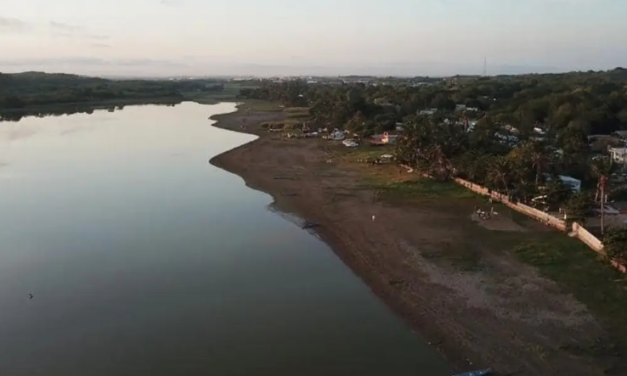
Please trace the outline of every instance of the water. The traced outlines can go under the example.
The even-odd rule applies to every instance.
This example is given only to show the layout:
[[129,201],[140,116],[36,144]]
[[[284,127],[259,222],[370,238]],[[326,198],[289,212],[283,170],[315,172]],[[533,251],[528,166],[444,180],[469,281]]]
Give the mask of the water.
[[121,111],[44,118],[24,117],[20,122],[0,123],[0,362],[0,375],[15,376],[163,376],[213,375],[224,376],[265,375],[313,376],[382,375],[447,375],[449,370],[436,353],[412,334],[322,242],[267,208],[272,200],[268,195],[247,188],[240,178],[207,164],[209,157],[252,140],[252,136],[211,128],[208,115],[232,111],[233,104],[208,106],[186,103],[175,107],[144,106],[128,107]]

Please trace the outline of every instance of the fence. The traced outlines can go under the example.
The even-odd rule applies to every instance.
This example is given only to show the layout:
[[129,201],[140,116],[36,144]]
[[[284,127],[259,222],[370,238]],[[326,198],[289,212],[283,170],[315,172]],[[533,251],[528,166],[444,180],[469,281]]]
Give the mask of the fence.
[[566,225],[565,221],[544,212],[523,204],[510,201],[507,195],[492,191],[487,188],[456,177],[455,182],[471,190],[476,193],[489,197],[504,204],[512,209],[549,225],[562,231],[566,231]]
[[[491,198],[502,203],[510,208],[560,230],[565,231],[567,227],[565,221],[549,214],[526,205],[519,203],[511,202],[507,196],[490,190],[487,188],[459,178],[455,178],[455,182],[469,189],[474,192]],[[593,250],[601,255],[605,255],[603,243],[597,238],[589,232],[582,226],[575,222],[571,226],[571,235],[577,238]],[[617,262],[612,260],[611,263],[615,268],[624,273],[627,273],[627,267]]]

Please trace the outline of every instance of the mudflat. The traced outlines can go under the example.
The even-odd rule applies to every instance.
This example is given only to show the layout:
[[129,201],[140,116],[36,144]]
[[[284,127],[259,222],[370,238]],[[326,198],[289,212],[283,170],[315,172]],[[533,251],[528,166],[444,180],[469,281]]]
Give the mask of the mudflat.
[[363,150],[357,149],[349,151],[340,144],[318,139],[287,139],[274,132],[268,132],[259,125],[263,122],[280,121],[285,115],[280,111],[257,111],[240,106],[239,112],[215,116],[217,127],[261,135],[258,139],[211,159],[212,164],[242,177],[248,186],[272,194],[278,209],[300,216],[368,286],[419,335],[435,347],[460,371],[491,367],[500,375],[593,375],[620,374],[624,371],[621,355],[611,345],[612,329],[569,291],[529,263],[521,261],[533,246],[555,240],[567,254],[572,247],[573,257],[588,257],[574,240],[496,205],[497,214],[486,220],[471,215],[477,206],[487,209],[490,203],[452,184],[427,181],[393,164],[372,166],[358,161]]

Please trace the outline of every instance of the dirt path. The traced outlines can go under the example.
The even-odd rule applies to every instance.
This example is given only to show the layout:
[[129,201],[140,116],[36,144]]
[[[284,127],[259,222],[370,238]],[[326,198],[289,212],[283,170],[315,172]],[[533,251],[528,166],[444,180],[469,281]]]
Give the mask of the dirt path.
[[[283,140],[268,135],[214,158],[210,163],[243,177],[249,187],[272,194],[280,210],[296,214],[319,225],[316,230],[346,264],[367,283],[370,288],[410,325],[412,329],[439,349],[442,354],[460,370],[491,367],[503,375],[512,373],[522,376],[578,375],[585,376],[603,375],[604,364],[585,354],[577,356],[562,349],[571,343],[591,343],[605,333],[582,304],[560,290],[554,283],[540,276],[534,269],[519,263],[505,253],[483,252],[486,246],[481,239],[471,238],[456,225],[464,220],[469,222],[470,210],[444,211],[428,206],[415,208],[386,205],[375,199],[373,190],[358,187],[363,171],[349,163],[339,162],[327,163],[332,157],[314,140]],[[447,246],[481,253],[481,267],[465,271],[437,257]],[[218,126],[234,130],[242,130],[236,115],[222,118]],[[272,115],[250,113],[247,124],[271,119]],[[522,231],[517,224],[495,226],[496,231]],[[282,115],[274,113],[274,120]]]

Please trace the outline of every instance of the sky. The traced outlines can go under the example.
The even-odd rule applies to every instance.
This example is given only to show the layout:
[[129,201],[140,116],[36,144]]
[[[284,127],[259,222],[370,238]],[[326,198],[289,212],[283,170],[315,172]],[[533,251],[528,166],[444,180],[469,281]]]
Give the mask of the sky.
[[486,58],[488,74],[614,69],[627,64],[627,0],[238,0],[0,0],[0,72],[15,72],[33,70],[99,75],[171,76],[176,75],[332,75],[361,74],[414,76],[421,75],[482,74]]

